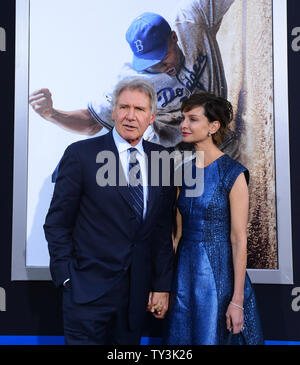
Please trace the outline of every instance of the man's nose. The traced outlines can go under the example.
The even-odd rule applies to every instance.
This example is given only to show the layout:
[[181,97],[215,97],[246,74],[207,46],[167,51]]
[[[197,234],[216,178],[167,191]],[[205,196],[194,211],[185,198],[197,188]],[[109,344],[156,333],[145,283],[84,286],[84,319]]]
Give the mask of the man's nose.
[[130,108],[128,109],[127,118],[129,120],[131,120],[135,119],[135,110],[134,108]]

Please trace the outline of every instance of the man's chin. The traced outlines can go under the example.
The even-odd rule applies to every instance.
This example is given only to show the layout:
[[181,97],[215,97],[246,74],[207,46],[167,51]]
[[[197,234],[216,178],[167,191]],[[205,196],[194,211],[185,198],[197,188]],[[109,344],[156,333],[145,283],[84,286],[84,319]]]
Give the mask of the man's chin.
[[141,137],[135,134],[127,133],[123,135],[123,137],[127,142],[131,144],[132,143],[138,143],[141,138]]

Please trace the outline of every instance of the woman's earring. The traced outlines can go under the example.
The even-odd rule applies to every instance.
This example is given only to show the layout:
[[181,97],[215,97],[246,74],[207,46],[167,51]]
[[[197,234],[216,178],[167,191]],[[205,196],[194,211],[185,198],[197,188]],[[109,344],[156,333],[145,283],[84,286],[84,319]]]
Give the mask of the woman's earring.
[[211,135],[210,131],[209,133],[208,131],[208,137],[212,136]]

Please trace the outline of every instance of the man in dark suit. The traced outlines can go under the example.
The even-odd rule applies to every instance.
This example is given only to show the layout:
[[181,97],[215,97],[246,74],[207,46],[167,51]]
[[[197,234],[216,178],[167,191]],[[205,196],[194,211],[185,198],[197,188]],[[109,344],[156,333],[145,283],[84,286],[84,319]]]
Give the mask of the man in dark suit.
[[139,344],[142,326],[147,305],[157,318],[163,318],[167,310],[171,283],[173,260],[172,240],[171,236],[173,208],[176,192],[172,185],[163,186],[161,178],[159,184],[151,185],[151,176],[155,168],[158,173],[162,173],[151,161],[151,153],[164,151],[163,147],[143,140],[142,136],[149,125],[154,122],[157,98],[155,90],[147,81],[135,78],[121,81],[115,88],[112,103],[112,116],[115,122],[115,128],[106,135],[74,143],[67,148],[60,163],[54,193],[44,227],[50,255],[50,270],[55,285],[63,288],[63,312],[66,344]]

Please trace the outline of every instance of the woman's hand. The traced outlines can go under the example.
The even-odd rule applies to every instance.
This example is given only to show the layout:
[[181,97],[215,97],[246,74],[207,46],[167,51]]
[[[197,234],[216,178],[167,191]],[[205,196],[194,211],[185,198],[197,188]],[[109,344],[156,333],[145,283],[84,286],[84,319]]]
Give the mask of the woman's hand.
[[244,310],[230,303],[227,310],[226,315],[226,322],[227,328],[229,331],[233,331],[233,334],[236,334],[243,330],[244,318]]

